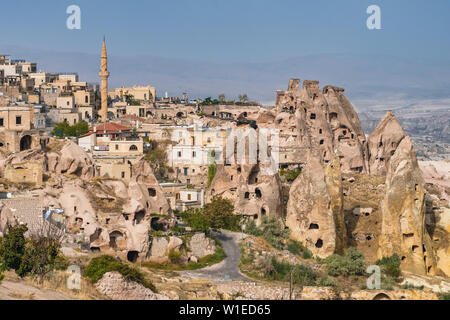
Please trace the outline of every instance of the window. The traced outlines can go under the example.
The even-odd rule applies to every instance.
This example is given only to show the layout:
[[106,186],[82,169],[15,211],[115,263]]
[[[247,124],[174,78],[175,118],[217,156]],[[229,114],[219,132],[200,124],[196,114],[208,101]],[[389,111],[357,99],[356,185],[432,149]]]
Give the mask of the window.
[[316,114],[315,113],[311,113],[310,118],[311,119],[316,119]]
[[131,145],[129,149],[131,151],[137,151],[138,149],[136,145]]
[[70,104],[69,100],[68,102],[67,100],[67,106],[71,105]]
[[211,138],[209,136],[207,139],[208,144],[209,143],[211,142]]
[[3,127],[4,125],[4,119],[2,118],[0,118],[0,127]]
[[188,194],[187,197],[188,200],[191,200],[191,194]]
[[122,171],[121,173],[121,177],[124,178],[125,178],[125,172]]
[[22,121],[21,116],[16,116],[16,125],[21,125],[22,123]]
[[320,145],[323,145],[324,144],[324,140],[322,140],[324,139],[320,140]]
[[180,158],[182,156],[182,152],[180,151],[178,151],[178,157]]
[[117,143],[115,146],[115,150],[119,150],[119,145]]
[[88,103],[89,98],[87,97],[89,96],[85,96],[85,103]]
[[196,152],[194,150],[192,153],[192,157],[196,158],[194,157],[196,157]]

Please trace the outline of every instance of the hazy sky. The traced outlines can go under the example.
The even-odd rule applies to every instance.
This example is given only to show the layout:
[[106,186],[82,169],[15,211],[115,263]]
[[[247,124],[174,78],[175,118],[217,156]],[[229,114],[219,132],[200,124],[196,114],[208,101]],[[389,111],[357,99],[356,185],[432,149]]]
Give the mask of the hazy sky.
[[[1,44],[28,46],[33,48],[94,53],[99,52],[99,42],[106,34],[109,52],[116,55],[130,55],[149,54],[158,56],[194,59],[202,61],[233,62],[269,61],[288,57],[322,53],[383,54],[404,57],[432,59],[448,58],[450,50],[449,32],[450,28],[450,0],[426,0],[317,0],[313,1],[293,0],[132,0],[123,1],[109,0],[52,0],[32,1],[16,0],[2,2],[0,16]],[[366,27],[366,8],[372,4],[380,5],[382,15],[382,30],[369,31]],[[67,30],[66,25],[66,8],[73,3],[81,7],[81,30]]]
[[[38,63],[38,69],[53,72],[78,72],[82,81],[98,82],[99,59],[102,37],[106,35],[109,60],[110,86],[142,84],[156,86],[158,95],[168,94],[179,96],[186,91],[191,97],[224,94],[235,97],[246,91],[250,99],[272,102],[275,98],[275,89],[285,89],[290,77],[320,80],[321,86],[331,84],[345,87],[347,95],[353,99],[365,100],[364,105],[385,103],[386,98],[402,99],[450,98],[450,0],[444,0],[237,0],[123,0],[44,0],[38,1],[12,0],[2,2],[0,9],[0,53],[10,53],[15,58],[24,58]],[[381,30],[367,30],[367,7],[373,3],[381,7]],[[74,4],[81,8],[81,30],[70,30],[66,28],[67,7]]]

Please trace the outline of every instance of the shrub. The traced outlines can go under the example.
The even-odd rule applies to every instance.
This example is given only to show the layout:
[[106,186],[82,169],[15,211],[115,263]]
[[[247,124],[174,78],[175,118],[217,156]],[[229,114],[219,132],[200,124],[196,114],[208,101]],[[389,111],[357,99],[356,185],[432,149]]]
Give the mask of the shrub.
[[24,225],[20,225],[18,226],[8,226],[8,231],[0,241],[0,271],[6,271],[12,269],[18,271],[22,262],[22,257],[24,256],[27,242],[24,235],[29,229]]
[[317,286],[326,287],[336,287],[337,285],[331,277],[327,276],[323,276],[318,279],[317,278],[316,284]]
[[293,265],[286,262],[280,262],[273,256],[271,262],[273,266],[272,272],[266,273],[272,280],[285,281],[290,281],[292,273],[292,280],[294,284],[304,285],[306,286],[315,284],[316,279],[316,275],[313,270],[309,267],[304,265]]
[[400,265],[400,259],[398,255],[394,254],[390,257],[384,257],[380,260],[379,260],[375,263],[380,266],[382,270],[385,274],[394,278],[398,278],[401,274]]
[[118,272],[123,276],[125,280],[137,282],[148,288],[154,292],[156,292],[156,288],[154,286],[150,281],[146,280],[143,274],[138,270],[124,263],[117,261],[114,257],[107,255],[102,255],[102,256],[92,259],[83,274],[86,277],[90,279],[92,283],[95,283],[101,279],[105,273],[114,271]]
[[[211,184],[213,179],[214,179],[215,173],[216,175],[217,168],[216,164],[212,164],[208,166],[208,174],[207,187],[210,187]],[[213,156],[212,153],[211,156]]]
[[301,171],[301,169],[296,169],[298,170],[280,170],[280,176],[284,176],[287,181],[292,182],[300,175]]
[[58,266],[62,259],[58,259],[60,247],[61,247],[60,243],[57,239],[46,237],[36,237],[31,239],[28,243],[19,268],[16,272],[19,276],[23,277],[29,274],[36,275],[42,278],[44,276]]
[[2,281],[5,277],[5,275],[1,274],[0,275],[0,283],[1,285]]
[[290,240],[288,243],[287,248],[287,250],[293,254],[297,255],[301,255],[303,259],[308,259],[312,258],[313,255],[312,254],[303,244],[299,242],[294,240]]
[[366,266],[364,259],[364,255],[356,250],[355,248],[349,248],[344,256],[334,254],[328,257],[324,261],[329,275],[334,276],[342,275],[346,276],[353,275],[361,275],[365,274]]
[[176,264],[177,264],[181,263],[182,259],[181,260],[182,252],[177,250],[171,249],[168,254],[168,257],[171,263]]
[[445,293],[438,295],[439,299],[442,300],[450,300],[450,293]]
[[293,254],[295,255],[299,255],[301,252],[302,246],[299,242],[295,241],[289,241],[289,242],[287,246],[287,250]]
[[284,229],[281,223],[277,218],[273,217],[263,217],[261,224],[259,228],[255,226],[253,221],[247,223],[247,225],[245,229],[247,233],[252,234],[256,236],[261,236],[270,244],[275,248],[279,249],[283,249],[283,245],[281,240],[286,240],[289,235],[289,231]]

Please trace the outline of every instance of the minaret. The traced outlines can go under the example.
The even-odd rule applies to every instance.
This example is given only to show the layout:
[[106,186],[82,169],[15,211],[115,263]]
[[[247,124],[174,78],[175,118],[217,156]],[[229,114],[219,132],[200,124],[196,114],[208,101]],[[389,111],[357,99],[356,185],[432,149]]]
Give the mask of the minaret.
[[107,118],[107,114],[108,94],[108,81],[109,73],[107,70],[107,55],[105,39],[103,39],[103,44],[101,58],[101,69],[99,75],[101,79],[101,107],[100,112],[101,120],[102,122],[106,122]]

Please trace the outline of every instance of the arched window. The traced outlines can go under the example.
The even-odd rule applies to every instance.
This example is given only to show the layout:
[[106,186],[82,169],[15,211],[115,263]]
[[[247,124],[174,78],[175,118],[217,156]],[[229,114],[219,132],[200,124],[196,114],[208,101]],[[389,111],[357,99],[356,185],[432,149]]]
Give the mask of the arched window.
[[129,151],[137,151],[138,149],[136,145],[131,145],[129,149]]

